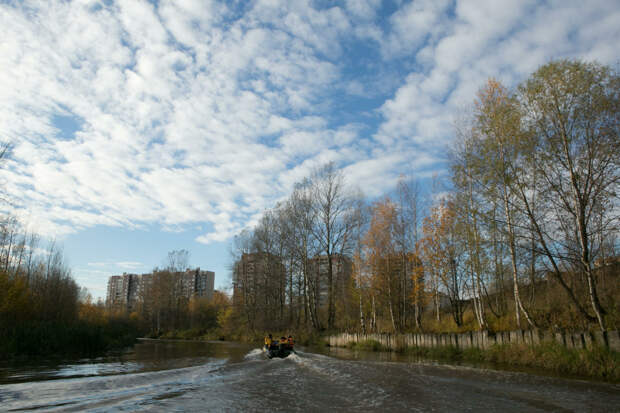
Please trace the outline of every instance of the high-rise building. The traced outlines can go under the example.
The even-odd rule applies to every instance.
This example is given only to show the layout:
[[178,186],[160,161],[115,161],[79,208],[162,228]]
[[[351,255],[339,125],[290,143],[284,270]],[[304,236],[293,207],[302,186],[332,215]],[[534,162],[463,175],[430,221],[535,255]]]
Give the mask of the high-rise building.
[[[131,312],[135,310],[140,301],[144,302],[149,298],[148,296],[153,279],[153,274],[125,274],[117,275],[109,277],[107,292],[106,305],[110,308]],[[188,299],[192,297],[204,297],[211,299],[214,293],[214,282],[215,274],[211,271],[201,271],[200,268],[196,268],[172,274],[180,284],[180,295]]]
[[[327,255],[317,255],[309,261],[309,272],[308,277],[312,279],[312,284],[318,284],[318,305],[325,305],[328,301],[328,291],[329,287],[328,283],[329,271],[329,260]],[[351,280],[353,264],[351,259],[345,255],[337,254],[332,254],[332,286],[337,295],[344,296],[347,288]]]
[[244,253],[241,258],[235,264],[233,275],[233,301],[236,302],[243,296],[251,296],[258,301],[266,301],[263,305],[269,306],[270,296],[283,292],[285,284],[286,270],[280,258],[272,254],[262,253]]
[[213,298],[214,288],[214,272],[208,271],[202,271],[198,268],[192,270],[188,268],[185,273],[180,274],[183,289],[182,290],[182,295],[188,298],[192,296],[205,297],[209,299]]

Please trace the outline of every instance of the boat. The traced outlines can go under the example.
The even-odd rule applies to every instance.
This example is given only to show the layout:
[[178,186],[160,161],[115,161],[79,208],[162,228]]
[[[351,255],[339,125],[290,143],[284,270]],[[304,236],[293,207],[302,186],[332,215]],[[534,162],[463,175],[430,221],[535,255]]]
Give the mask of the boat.
[[295,350],[290,346],[286,344],[277,344],[273,343],[268,347],[265,345],[263,349],[266,353],[268,358],[271,359],[275,357],[280,358],[284,358],[288,357],[291,353],[295,353]]

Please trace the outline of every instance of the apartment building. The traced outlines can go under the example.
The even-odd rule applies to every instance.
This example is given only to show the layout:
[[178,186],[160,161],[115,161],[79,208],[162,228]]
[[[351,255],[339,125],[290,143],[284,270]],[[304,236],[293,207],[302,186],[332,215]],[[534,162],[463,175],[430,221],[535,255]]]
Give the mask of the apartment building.
[[[106,305],[109,308],[131,312],[137,309],[138,304],[147,300],[150,289],[153,279],[153,274],[149,273],[145,274],[129,274],[125,273],[122,275],[117,275],[109,277],[107,290]],[[214,293],[214,282],[215,274],[211,271],[203,271],[198,268],[172,274],[176,279],[180,288],[180,294],[188,299],[192,297],[204,297],[211,299]]]
[[[327,255],[318,255],[309,260],[309,266],[308,277],[318,286],[319,306],[326,305],[328,301],[328,283],[329,261]],[[339,254],[332,254],[332,264],[333,288],[337,295],[344,296],[347,288],[351,280],[353,265],[352,260],[347,256]]]
[[243,295],[252,295],[256,294],[263,297],[268,296],[276,292],[282,292],[286,283],[286,270],[279,257],[266,253],[244,253],[241,258],[235,264],[233,272],[233,302]]

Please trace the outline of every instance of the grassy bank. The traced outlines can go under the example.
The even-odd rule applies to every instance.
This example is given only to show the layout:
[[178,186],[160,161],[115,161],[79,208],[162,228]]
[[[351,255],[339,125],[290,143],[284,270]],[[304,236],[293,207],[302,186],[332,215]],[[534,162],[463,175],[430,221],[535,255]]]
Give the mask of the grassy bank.
[[[613,382],[620,382],[620,353],[601,347],[596,347],[591,350],[575,349],[569,349],[555,343],[547,343],[536,346],[518,345],[495,345],[486,350],[474,348],[466,349],[461,349],[451,346],[446,346],[429,348],[421,347],[409,347],[401,352],[432,360],[451,362],[487,363],[499,368],[511,369],[528,368],[577,377],[589,378]],[[376,340],[367,340],[356,343],[349,343],[347,347],[355,350],[374,351],[389,351]]]

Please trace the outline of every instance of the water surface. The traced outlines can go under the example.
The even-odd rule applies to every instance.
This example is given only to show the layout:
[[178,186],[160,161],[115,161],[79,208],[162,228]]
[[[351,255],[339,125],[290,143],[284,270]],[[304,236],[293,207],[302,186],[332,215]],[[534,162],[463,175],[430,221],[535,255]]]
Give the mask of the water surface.
[[568,411],[581,412],[614,411],[620,404],[620,386],[616,385],[459,366],[439,365],[408,360],[394,361],[386,355],[342,350],[323,350],[326,354],[302,349],[285,359],[267,359],[261,350],[245,344],[220,342],[142,341],[130,351],[101,358],[48,363],[39,365],[6,365],[0,367],[0,409],[8,411],[44,410],[49,411],[324,411],[336,409],[340,411],[496,411],[509,412]]

